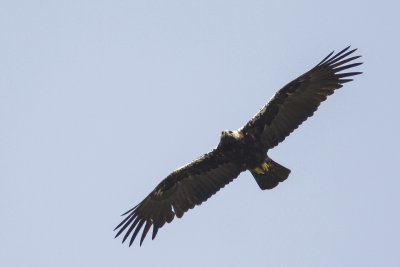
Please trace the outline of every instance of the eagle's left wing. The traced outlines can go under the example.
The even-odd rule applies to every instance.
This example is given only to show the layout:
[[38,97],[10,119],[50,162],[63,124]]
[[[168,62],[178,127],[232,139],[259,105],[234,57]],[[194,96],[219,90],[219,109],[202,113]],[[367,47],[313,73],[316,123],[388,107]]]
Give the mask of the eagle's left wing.
[[349,77],[360,74],[362,72],[350,72],[340,73],[340,72],[362,64],[362,63],[347,64],[361,56],[347,57],[357,49],[349,50],[349,46],[332,57],[333,52],[312,69],[291,82],[278,91],[274,96],[242,129],[243,133],[252,135],[256,140],[260,140],[263,145],[269,150],[281,142],[303,122],[315,112],[320,104],[322,102],[337,89],[342,87],[345,82],[353,81]]
[[116,237],[126,230],[122,243],[126,240],[133,231],[129,245],[131,245],[142,227],[144,227],[140,242],[140,246],[152,225],[153,227],[152,239],[154,239],[158,231],[164,224],[172,221],[175,215],[179,218],[188,210],[205,201],[219,190],[238,176],[244,170],[242,166],[232,161],[224,155],[221,148],[216,148],[193,162],[173,172],[167,177],[139,204],[130,210],[123,214],[128,216],[113,230],[120,228],[116,235]]

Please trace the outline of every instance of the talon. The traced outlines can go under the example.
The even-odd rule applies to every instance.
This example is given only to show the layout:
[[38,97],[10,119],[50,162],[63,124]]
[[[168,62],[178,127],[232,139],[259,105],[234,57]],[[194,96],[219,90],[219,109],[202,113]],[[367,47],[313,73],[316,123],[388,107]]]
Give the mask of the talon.
[[262,165],[262,167],[264,171],[268,171],[269,167],[269,165],[268,164],[264,162]]
[[264,170],[259,167],[257,167],[254,169],[252,170],[258,174],[264,174]]

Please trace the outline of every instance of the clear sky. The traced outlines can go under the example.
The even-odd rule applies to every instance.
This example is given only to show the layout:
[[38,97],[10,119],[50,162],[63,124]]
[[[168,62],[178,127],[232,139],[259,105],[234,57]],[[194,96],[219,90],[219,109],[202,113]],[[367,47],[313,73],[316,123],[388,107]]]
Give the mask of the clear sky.
[[[139,1],[1,1],[0,9],[0,266],[400,266],[399,121],[399,9],[398,1]],[[290,178],[272,191],[261,191],[249,173],[244,173],[206,202],[160,229],[155,241],[147,238],[141,248],[136,241],[131,248],[114,237],[113,229],[121,220],[120,214],[137,204],[171,171],[193,160],[217,145],[221,130],[240,128],[285,84],[311,68],[333,50],[340,50],[349,45],[358,48],[364,64],[356,69],[365,72],[325,101],[316,114],[269,154],[276,161],[292,170]]]

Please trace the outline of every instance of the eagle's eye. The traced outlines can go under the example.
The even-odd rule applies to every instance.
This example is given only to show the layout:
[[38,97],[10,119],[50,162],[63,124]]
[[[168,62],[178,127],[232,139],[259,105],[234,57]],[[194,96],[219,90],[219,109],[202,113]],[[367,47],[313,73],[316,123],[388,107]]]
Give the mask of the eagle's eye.
[[233,132],[234,131],[228,130],[223,130],[221,133],[221,135],[231,135]]

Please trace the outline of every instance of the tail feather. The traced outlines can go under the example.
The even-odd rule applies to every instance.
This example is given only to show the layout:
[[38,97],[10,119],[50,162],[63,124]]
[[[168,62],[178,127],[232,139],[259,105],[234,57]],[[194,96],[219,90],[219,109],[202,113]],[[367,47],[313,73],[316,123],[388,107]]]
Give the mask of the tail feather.
[[291,171],[287,168],[277,163],[271,159],[267,155],[265,161],[258,167],[250,170],[257,183],[262,190],[275,188],[279,183],[284,181],[289,175]]

